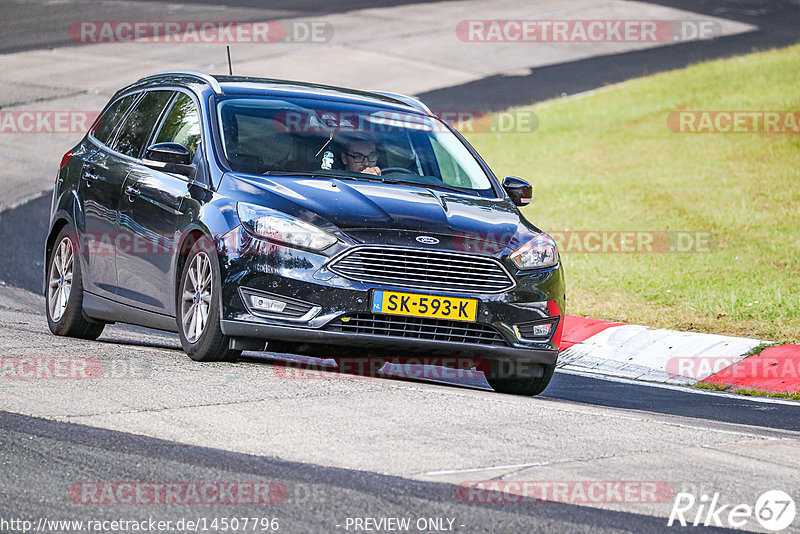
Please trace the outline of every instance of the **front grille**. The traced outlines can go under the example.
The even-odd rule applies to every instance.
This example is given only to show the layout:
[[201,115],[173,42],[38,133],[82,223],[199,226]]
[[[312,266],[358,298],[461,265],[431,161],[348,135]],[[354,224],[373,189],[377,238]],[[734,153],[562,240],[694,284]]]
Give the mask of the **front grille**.
[[452,291],[474,293],[493,293],[506,291],[514,287],[515,283],[508,273],[496,259],[487,257],[458,253],[399,248],[375,247],[360,247],[354,249],[332,263],[329,268],[332,272],[349,279],[362,282],[438,291]]
[[344,332],[380,335],[407,338],[487,345],[496,345],[507,346],[505,339],[491,326],[479,323],[470,323],[439,319],[406,317],[381,314],[356,314],[339,320],[330,325],[327,329]]

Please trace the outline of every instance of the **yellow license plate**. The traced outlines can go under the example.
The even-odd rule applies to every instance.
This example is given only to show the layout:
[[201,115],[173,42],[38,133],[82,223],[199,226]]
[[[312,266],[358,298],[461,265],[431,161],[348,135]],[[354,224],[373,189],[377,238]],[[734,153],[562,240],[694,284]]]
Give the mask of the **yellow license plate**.
[[389,291],[374,290],[372,301],[372,312],[417,317],[425,317],[474,322],[477,318],[478,299],[450,297]]

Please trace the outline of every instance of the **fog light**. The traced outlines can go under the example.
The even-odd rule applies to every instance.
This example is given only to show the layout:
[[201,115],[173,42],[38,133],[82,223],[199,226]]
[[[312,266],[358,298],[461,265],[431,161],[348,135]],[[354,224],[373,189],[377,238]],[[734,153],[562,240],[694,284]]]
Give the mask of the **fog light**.
[[240,287],[239,291],[242,301],[250,314],[269,319],[276,319],[294,322],[307,322],[316,316],[321,310],[321,306],[283,295],[268,293],[262,290]]
[[250,297],[251,304],[253,309],[261,311],[277,313],[283,312],[286,307],[286,303],[278,300],[271,299],[261,296],[251,294]]
[[549,339],[555,331],[555,326],[557,325],[558,319],[554,319],[542,320],[514,325],[513,328],[518,338],[522,341],[530,340],[531,341],[539,340],[540,341]]
[[551,324],[542,324],[538,325],[534,325],[532,330],[535,337],[545,337],[549,336],[551,328]]

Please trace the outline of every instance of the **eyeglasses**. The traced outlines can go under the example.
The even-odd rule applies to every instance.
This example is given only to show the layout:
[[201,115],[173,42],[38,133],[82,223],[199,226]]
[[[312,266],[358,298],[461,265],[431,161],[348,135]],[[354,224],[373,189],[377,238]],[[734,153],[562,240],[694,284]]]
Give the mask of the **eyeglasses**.
[[378,152],[373,152],[367,155],[359,153],[354,154],[346,153],[350,158],[352,158],[355,163],[359,164],[363,163],[365,159],[372,163],[377,162],[378,158]]

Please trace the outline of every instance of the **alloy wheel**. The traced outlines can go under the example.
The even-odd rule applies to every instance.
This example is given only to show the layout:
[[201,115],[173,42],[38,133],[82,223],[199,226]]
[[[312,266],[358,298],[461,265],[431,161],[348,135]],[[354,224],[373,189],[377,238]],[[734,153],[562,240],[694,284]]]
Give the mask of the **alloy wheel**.
[[190,260],[192,264],[187,267],[188,271],[182,290],[182,326],[185,337],[191,343],[196,343],[204,331],[210,315],[212,291],[212,274],[210,260],[206,253],[200,252]]
[[59,244],[54,252],[49,273],[48,294],[48,304],[51,318],[55,322],[60,321],[64,314],[71,294],[74,269],[74,253],[72,243],[69,237],[64,237]]

